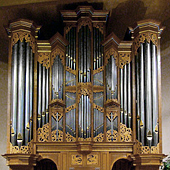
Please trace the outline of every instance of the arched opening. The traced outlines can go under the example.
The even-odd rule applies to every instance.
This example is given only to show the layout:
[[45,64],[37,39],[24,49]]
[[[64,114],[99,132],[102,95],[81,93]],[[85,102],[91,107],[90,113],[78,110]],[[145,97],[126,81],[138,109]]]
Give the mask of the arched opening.
[[37,166],[33,169],[36,170],[57,170],[57,166],[56,165],[52,160],[48,159],[44,159],[40,160],[38,163],[37,161]]
[[130,161],[126,159],[120,159],[116,161],[113,166],[112,170],[133,170],[134,169],[132,161]]

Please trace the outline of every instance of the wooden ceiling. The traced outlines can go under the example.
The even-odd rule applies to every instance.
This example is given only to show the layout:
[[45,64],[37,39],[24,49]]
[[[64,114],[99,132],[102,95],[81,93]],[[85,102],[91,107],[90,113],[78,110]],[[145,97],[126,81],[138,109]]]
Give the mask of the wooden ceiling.
[[79,5],[92,5],[94,9],[101,9],[109,11],[109,15],[107,23],[107,34],[113,32],[122,40],[124,39],[128,26],[132,25],[137,21],[144,19],[154,19],[162,22],[162,25],[166,27],[162,34],[161,43],[161,50],[164,51],[169,49],[170,43],[170,0],[86,0],[88,1],[80,0],[55,0],[51,1],[47,0],[1,0],[0,5],[0,61],[7,62],[8,54],[8,38],[4,26],[8,25],[9,21],[21,18],[32,20],[38,25],[42,25],[40,32],[40,39],[48,39],[52,36],[58,31],[59,33],[63,34],[63,29],[62,18],[59,10],[68,9],[75,9]]

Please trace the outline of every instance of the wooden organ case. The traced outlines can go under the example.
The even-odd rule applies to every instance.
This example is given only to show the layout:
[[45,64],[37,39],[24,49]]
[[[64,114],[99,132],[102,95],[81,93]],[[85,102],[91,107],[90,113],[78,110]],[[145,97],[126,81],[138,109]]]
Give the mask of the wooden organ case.
[[[132,169],[141,170],[146,168],[151,169],[158,169],[163,157],[162,147],[161,108],[160,35],[163,29],[158,21],[146,20],[138,22],[134,27],[130,27],[132,41],[122,41],[113,33],[106,37],[106,20],[108,13],[107,11],[95,10],[90,6],[80,6],[75,10],[65,11],[61,11],[65,25],[64,30],[64,37],[57,33],[49,40],[37,40],[37,33],[40,28],[31,21],[21,19],[10,23],[7,30],[9,34],[9,64],[8,109],[8,143],[7,152],[4,156],[7,160],[7,164],[12,170],[19,169],[38,170],[38,163],[45,159],[51,160],[56,166],[56,170],[99,170]],[[120,163],[126,161],[129,163]]]

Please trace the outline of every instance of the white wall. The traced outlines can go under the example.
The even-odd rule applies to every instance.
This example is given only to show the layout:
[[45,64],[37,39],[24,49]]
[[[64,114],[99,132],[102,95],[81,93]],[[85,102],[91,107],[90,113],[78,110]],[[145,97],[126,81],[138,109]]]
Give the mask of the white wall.
[[[7,153],[6,152],[6,145],[7,141],[6,137],[7,131],[6,133],[7,121],[7,90],[7,77],[8,79],[7,72],[7,64],[2,62],[0,62],[0,155]],[[8,167],[6,165],[6,160],[2,157],[0,156],[0,170],[8,170]]]

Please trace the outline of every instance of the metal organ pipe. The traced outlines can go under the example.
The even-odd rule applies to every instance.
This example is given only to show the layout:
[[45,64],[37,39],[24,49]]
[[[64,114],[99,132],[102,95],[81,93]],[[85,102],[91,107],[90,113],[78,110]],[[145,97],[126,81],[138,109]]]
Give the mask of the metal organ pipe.
[[47,69],[46,72],[46,90],[45,88],[46,94],[46,125],[49,121],[49,112],[48,108],[49,98],[49,85],[48,87],[49,79],[49,69]]
[[128,116],[128,127],[132,128],[131,127],[131,113],[132,115],[131,110],[131,63],[130,63],[126,66],[128,66],[128,73],[127,77],[128,85],[128,112],[127,110]]
[[22,123],[20,122],[24,122],[24,101],[25,103],[24,94],[24,88],[25,82],[23,76],[24,78],[25,70],[25,58],[24,54],[25,52],[24,50],[25,46],[24,42],[19,41],[19,55],[18,72],[18,90],[19,88],[18,93],[18,115],[17,132],[17,142],[19,146],[21,146],[23,142],[24,136],[23,137],[24,133],[23,128],[24,128]]
[[29,96],[30,94],[29,89],[30,91],[29,85],[30,87],[30,50],[29,43],[27,43],[26,46],[26,73],[25,77],[26,75],[25,80],[25,130],[24,128],[25,132],[25,144],[27,144],[29,140],[29,133],[30,127],[29,123],[30,117],[30,96]]
[[12,121],[11,138],[11,143],[14,145],[16,145],[17,133],[17,90],[18,92],[17,87],[18,77],[17,73],[18,67],[18,59],[17,54],[18,44],[19,43],[15,44],[13,48],[12,59],[12,106],[11,113]]
[[42,127],[45,123],[45,94],[46,92],[45,87],[46,89],[45,84],[45,68],[43,65],[42,70]]
[[124,123],[127,127],[127,65],[125,65],[124,68]]
[[38,128],[42,127],[41,126],[41,120],[42,106],[42,91],[41,89],[42,85],[42,81],[41,83],[42,79],[42,67],[40,63],[38,63]]
[[121,107],[121,123],[125,122],[124,121],[124,120],[123,112],[124,114],[123,110],[124,111],[123,107],[124,109],[123,104],[123,69],[120,69],[120,93]]

